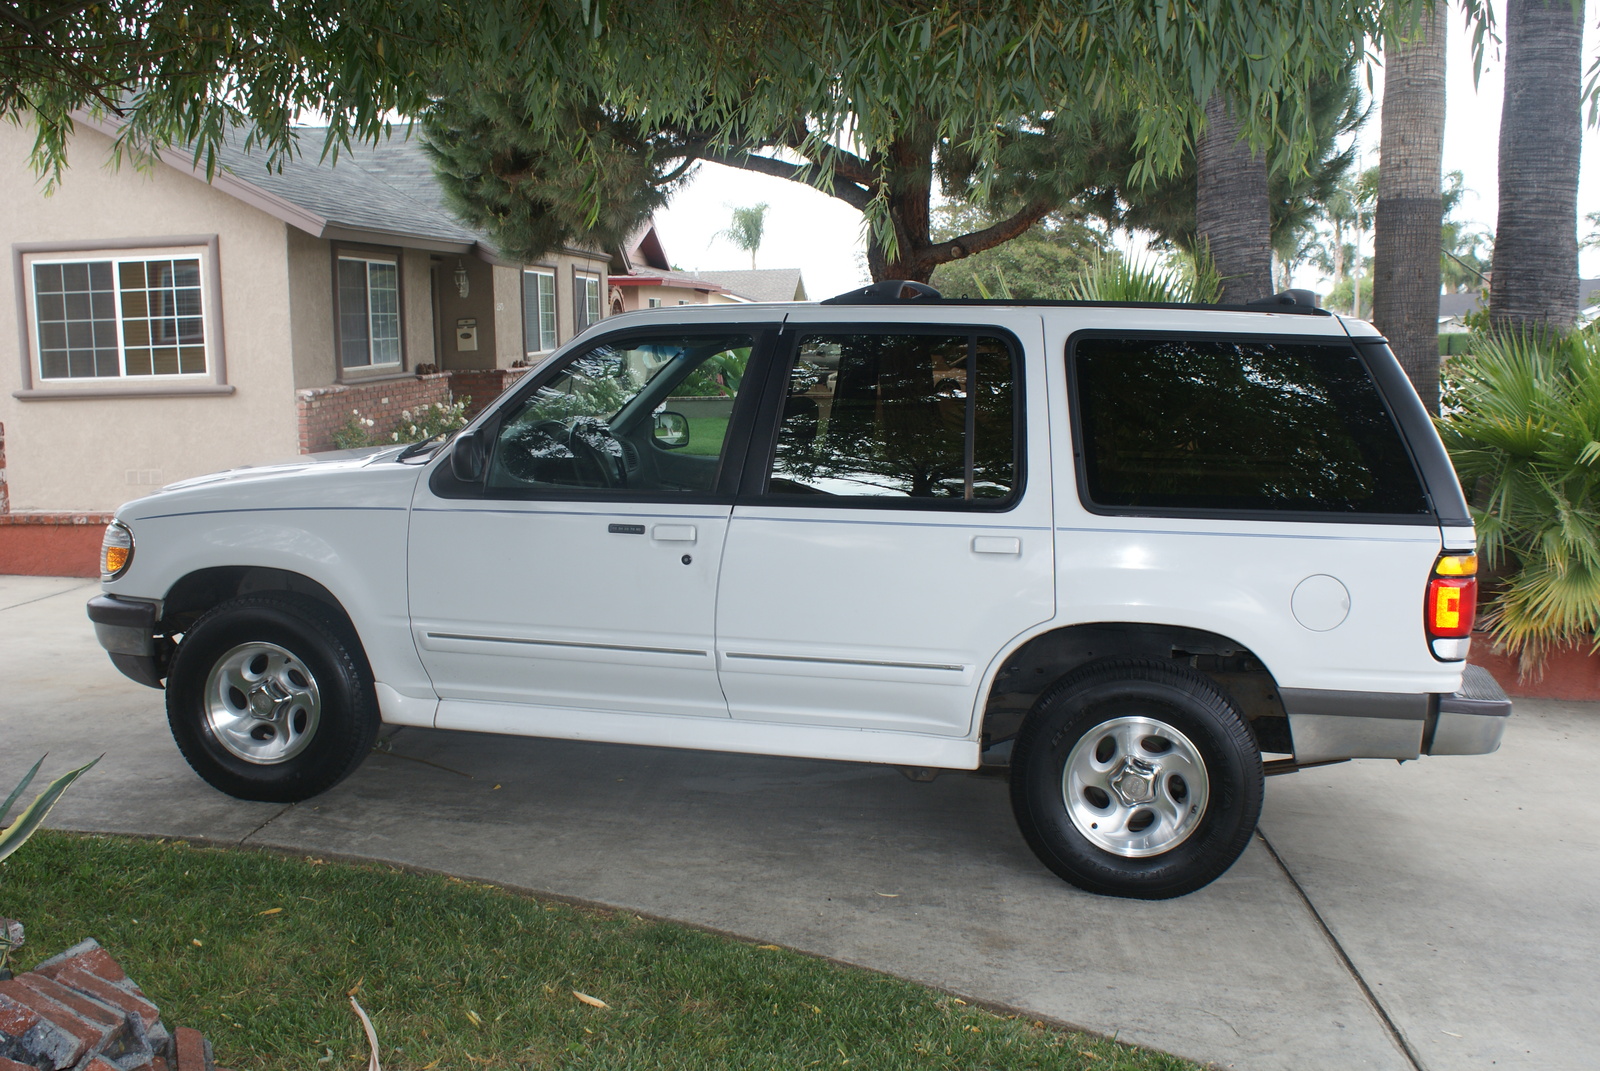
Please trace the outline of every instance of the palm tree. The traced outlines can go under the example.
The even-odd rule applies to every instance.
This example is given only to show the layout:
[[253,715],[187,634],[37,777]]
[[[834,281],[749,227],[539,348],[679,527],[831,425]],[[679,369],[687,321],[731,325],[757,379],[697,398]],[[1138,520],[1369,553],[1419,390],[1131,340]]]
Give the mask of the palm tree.
[[1573,0],[1508,0],[1505,17],[1505,85],[1499,144],[1499,207],[1493,256],[1495,273],[1490,295],[1490,321],[1497,330],[1567,330],[1576,319],[1579,309],[1576,226],[1581,122],[1579,98],[1582,57],[1582,4]]
[[1373,324],[1386,336],[1424,405],[1433,413],[1439,409],[1438,309],[1441,280],[1441,165],[1445,117],[1445,5],[1436,0],[1422,13],[1414,35],[1386,50],[1374,243]]
[[1265,154],[1252,152],[1250,144],[1240,139],[1240,128],[1223,97],[1217,93],[1206,105],[1207,126],[1196,142],[1196,224],[1198,243],[1222,280],[1222,303],[1243,303],[1272,295],[1272,257],[1268,170]]
[[751,254],[751,270],[756,269],[756,254],[763,240],[765,216],[769,208],[768,203],[763,202],[752,206],[732,208],[732,225],[727,229],[717,232],[713,239],[725,239]]

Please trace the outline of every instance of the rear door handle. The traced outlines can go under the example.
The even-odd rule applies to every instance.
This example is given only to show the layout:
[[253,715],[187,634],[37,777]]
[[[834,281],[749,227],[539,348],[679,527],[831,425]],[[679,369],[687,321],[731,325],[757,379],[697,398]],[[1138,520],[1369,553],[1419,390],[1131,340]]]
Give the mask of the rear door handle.
[[668,542],[695,542],[697,538],[697,531],[694,525],[657,524],[651,528],[651,536],[653,540]]
[[972,550],[976,553],[987,554],[1020,555],[1021,551],[1021,540],[1017,537],[983,536],[974,536],[972,540]]

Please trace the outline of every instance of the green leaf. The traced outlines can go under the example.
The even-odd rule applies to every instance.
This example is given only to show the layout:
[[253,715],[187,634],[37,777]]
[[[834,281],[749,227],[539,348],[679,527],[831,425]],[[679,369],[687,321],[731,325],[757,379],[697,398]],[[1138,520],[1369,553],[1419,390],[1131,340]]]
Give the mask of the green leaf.
[[0,823],[4,822],[12,807],[31,782],[42,764],[45,757],[41,757],[25,775],[0,808]]
[[[57,778],[46,787],[20,815],[14,823],[0,832],[0,859],[3,859],[22,846],[43,821],[58,799],[77,778],[98,763],[103,755],[94,760]],[[26,785],[33,775],[31,770],[22,785]]]

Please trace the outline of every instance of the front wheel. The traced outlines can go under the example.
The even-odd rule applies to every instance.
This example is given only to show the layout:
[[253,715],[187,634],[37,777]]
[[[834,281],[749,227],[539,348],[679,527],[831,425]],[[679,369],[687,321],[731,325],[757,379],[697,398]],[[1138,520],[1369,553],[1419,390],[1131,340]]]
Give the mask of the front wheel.
[[175,653],[167,684],[168,723],[181,752],[198,774],[212,786],[239,799],[295,803],[322,793],[352,773],[372,747],[380,722],[371,680],[355,636],[316,601],[295,596],[245,596],[215,607],[190,629]]
[[1263,770],[1253,735],[1237,706],[1204,675],[1171,663],[1127,659],[1092,664],[1067,675],[1044,693],[1023,726],[1012,749],[1011,786],[1013,809],[1025,840],[1044,864],[1064,879],[1092,893],[1162,900],[1200,889],[1227,870],[1244,850],[1255,828],[1263,800]]

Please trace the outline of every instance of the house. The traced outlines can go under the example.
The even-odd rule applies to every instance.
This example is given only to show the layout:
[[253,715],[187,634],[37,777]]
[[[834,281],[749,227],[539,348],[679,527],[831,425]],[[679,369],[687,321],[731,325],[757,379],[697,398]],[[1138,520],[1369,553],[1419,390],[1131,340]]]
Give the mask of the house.
[[[28,163],[32,130],[0,125],[0,216],[10,243],[8,270],[15,299],[0,312],[0,337],[16,340],[16,357],[0,362],[0,518],[0,525],[51,524],[50,516],[85,517],[93,518],[163,484],[227,467],[266,463],[333,446],[333,435],[357,410],[378,429],[397,423],[401,411],[465,393],[482,405],[518,374],[606,312],[607,253],[571,247],[533,264],[509,262],[447,210],[420,141],[403,137],[341,153],[336,164],[320,162],[321,130],[302,131],[303,154],[276,172],[232,142],[223,147],[211,182],[183,148],[167,150],[147,169],[107,166],[113,126],[81,116],[69,151],[72,166],[49,196]],[[0,538],[0,573],[8,569]]]
[[761,301],[808,301],[799,268],[734,271],[680,271],[672,268],[653,223],[648,222],[631,234],[619,251],[620,271],[609,278],[613,299],[613,313],[672,305]]
[[[1466,322],[1468,316],[1486,307],[1486,292],[1482,290],[1470,290],[1461,292],[1441,294],[1439,304],[1439,329],[1441,334],[1463,333],[1469,331]],[[1579,279],[1579,305],[1585,320],[1594,318],[1590,310],[1600,299],[1600,279]]]

